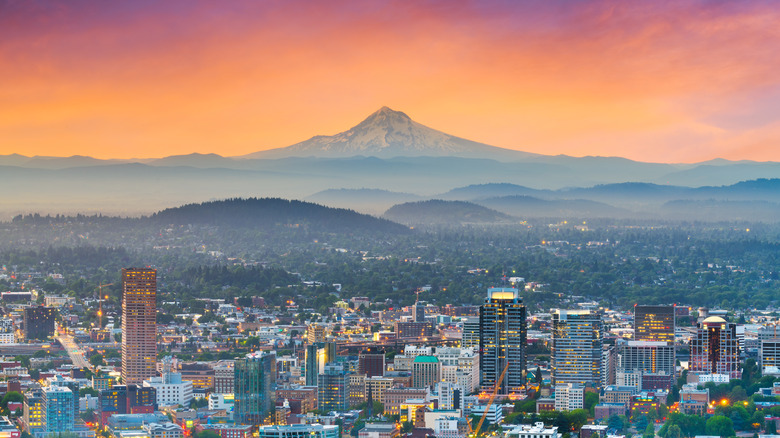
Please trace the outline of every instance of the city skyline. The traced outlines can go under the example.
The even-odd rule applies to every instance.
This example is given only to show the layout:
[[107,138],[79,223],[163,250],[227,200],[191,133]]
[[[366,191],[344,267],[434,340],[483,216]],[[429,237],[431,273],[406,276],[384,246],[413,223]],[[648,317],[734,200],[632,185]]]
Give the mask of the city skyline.
[[382,105],[406,112],[424,124],[464,138],[506,148],[549,154],[616,156],[652,162],[697,162],[715,158],[763,160],[780,160],[775,143],[780,136],[776,47],[780,39],[775,24],[780,13],[766,2],[661,2],[639,4],[598,1],[573,3],[489,2],[340,2],[325,4],[304,1],[282,4],[237,1],[228,6],[197,2],[136,2],[120,6],[93,1],[75,3],[5,2],[0,15],[1,58],[6,66],[0,77],[8,86],[0,96],[0,154],[66,156],[79,154],[103,158],[143,158],[199,152],[232,156],[287,146],[317,135],[334,134]]

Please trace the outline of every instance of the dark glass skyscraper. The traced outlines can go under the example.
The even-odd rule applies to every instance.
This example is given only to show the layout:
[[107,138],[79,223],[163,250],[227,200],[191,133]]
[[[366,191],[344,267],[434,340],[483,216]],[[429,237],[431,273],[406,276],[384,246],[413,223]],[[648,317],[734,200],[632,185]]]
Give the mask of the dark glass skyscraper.
[[348,377],[342,365],[332,363],[324,366],[324,372],[318,375],[318,409],[323,412],[340,411],[344,411],[348,409],[348,397],[349,393],[348,386]]
[[600,313],[587,310],[556,310],[553,315],[552,378],[554,383],[568,383],[593,384],[597,386],[601,383],[602,363],[603,324]]
[[485,302],[480,308],[480,365],[481,377],[480,384],[483,389],[491,391],[495,388],[505,367],[507,371],[502,381],[498,392],[504,394],[519,390],[525,386],[526,380],[526,350],[527,334],[526,309],[517,289],[509,288],[490,288]]
[[256,425],[270,423],[274,418],[276,399],[276,352],[256,352],[248,355],[244,358],[236,360],[234,365],[235,383],[234,419],[237,424],[250,425]]
[[39,306],[33,306],[24,309],[23,319],[24,325],[24,335],[26,340],[45,340],[53,335],[55,330],[56,309],[54,308]]
[[638,341],[657,341],[670,343],[674,344],[675,330],[675,310],[674,306],[659,306],[637,305],[634,308],[634,339]]

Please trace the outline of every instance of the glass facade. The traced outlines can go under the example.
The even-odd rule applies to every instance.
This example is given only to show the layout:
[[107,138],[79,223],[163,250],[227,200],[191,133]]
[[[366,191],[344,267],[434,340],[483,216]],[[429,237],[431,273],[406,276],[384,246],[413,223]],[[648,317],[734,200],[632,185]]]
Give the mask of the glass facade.
[[601,383],[602,363],[602,348],[603,326],[601,314],[587,310],[556,310],[553,315],[552,378],[554,383],[568,383],[593,384],[597,386]]
[[480,353],[481,386],[483,390],[493,391],[506,367],[507,371],[497,393],[507,394],[525,388],[526,378],[526,351],[527,335],[526,308],[520,297],[518,289],[504,288],[490,288],[488,292],[488,296],[485,302],[480,308],[480,339],[479,343]]
[[248,355],[244,358],[235,361],[234,370],[235,399],[234,406],[234,416],[236,424],[257,425],[271,423],[274,417],[276,400],[276,352],[259,352]]

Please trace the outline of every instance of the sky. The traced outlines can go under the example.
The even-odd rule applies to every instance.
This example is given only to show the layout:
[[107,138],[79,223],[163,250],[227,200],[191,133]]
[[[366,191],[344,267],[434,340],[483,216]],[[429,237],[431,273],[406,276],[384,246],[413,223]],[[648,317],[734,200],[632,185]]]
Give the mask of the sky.
[[780,161],[780,10],[773,1],[462,1],[456,0],[364,1],[148,0],[120,1],[87,0],[0,0],[0,154],[65,156],[88,155],[100,158],[145,158],[198,152],[234,156],[290,145],[317,135],[331,135],[348,129],[384,105],[403,112],[421,124],[461,137],[501,147],[545,154],[616,156],[651,162],[697,162],[716,158]]

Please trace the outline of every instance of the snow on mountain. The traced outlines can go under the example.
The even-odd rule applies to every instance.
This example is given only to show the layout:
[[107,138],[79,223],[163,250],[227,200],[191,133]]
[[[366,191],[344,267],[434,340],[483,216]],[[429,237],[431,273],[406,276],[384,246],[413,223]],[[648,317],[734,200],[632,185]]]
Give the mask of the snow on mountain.
[[530,154],[496,147],[459,138],[433,129],[416,122],[403,112],[393,110],[387,107],[383,107],[352,128],[332,136],[316,136],[310,139],[288,147],[253,153],[241,158],[278,158],[294,156],[333,157],[344,157],[361,155],[385,158],[400,156],[450,156],[488,158],[524,158],[535,154]]

